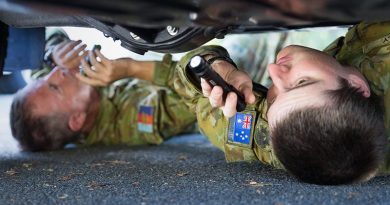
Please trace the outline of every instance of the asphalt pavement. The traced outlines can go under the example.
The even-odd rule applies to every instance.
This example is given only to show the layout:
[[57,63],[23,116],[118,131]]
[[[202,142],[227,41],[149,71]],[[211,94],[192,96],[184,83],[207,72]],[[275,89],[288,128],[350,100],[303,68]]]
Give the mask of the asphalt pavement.
[[390,177],[378,177],[366,183],[340,186],[321,186],[302,183],[281,170],[276,170],[258,163],[226,163],[222,152],[214,147],[201,135],[186,135],[174,138],[159,146],[118,147],[96,147],[74,148],[54,152],[32,153],[20,153],[1,157],[0,167],[0,204],[134,204],[273,204],[277,205],[302,204],[389,204],[390,194],[389,183]]

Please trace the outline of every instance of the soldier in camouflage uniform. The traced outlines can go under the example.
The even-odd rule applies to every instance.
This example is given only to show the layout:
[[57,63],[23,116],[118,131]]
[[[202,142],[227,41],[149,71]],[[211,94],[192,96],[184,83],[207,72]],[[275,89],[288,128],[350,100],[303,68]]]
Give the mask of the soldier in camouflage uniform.
[[[43,69],[34,72],[33,77],[38,79],[16,94],[11,109],[11,124],[13,136],[19,141],[23,149],[33,151],[58,149],[69,143],[81,143],[86,145],[99,144],[109,145],[122,144],[126,145],[159,144],[171,136],[195,130],[194,126],[196,119],[194,114],[187,107],[176,92],[159,85],[166,84],[167,77],[158,69],[154,70],[154,66],[160,67],[164,63],[158,62],[137,62],[127,58],[112,60],[107,59],[98,51],[90,52],[91,64],[95,68],[94,72],[84,59],[85,54],[79,55],[80,51],[86,53],[85,46],[79,41],[69,41],[66,37],[65,40],[49,44],[53,47],[51,57],[56,65],[61,65],[55,67],[47,66]],[[78,71],[81,58],[85,72],[94,79],[80,75]],[[82,82],[81,80],[100,86],[108,85],[104,87],[93,87]],[[102,61],[97,61],[97,55]]]
[[[160,69],[170,73],[167,77],[175,79],[168,82],[167,86],[175,89],[183,98],[191,110],[195,110],[199,126],[202,133],[209,138],[212,143],[224,152],[228,162],[241,161],[252,161],[257,160],[278,168],[284,168],[275,153],[271,143],[267,116],[268,104],[264,93],[254,92],[255,98],[246,89],[240,88],[246,98],[246,102],[250,103],[243,112],[237,114],[231,110],[235,108],[235,103],[230,103],[230,109],[225,106],[221,109],[221,95],[218,96],[219,101],[211,98],[216,98],[212,90],[203,83],[203,94],[201,85],[191,73],[186,68],[191,57],[195,55],[208,56],[229,56],[225,49],[214,46],[209,46],[198,49],[187,54],[176,65],[168,59],[166,65],[172,66]],[[390,23],[384,23],[370,24],[362,23],[350,29],[345,38],[338,40],[326,49],[325,51],[331,54],[344,65],[352,65],[365,76],[372,92],[382,98],[385,105],[385,119],[387,131],[389,130],[388,97],[387,88],[389,84],[388,54],[389,36],[388,30]],[[365,175],[359,178],[335,181],[331,179],[323,181],[308,180],[309,182],[330,184],[347,183],[366,180],[376,173],[385,173],[389,166],[387,161],[380,172],[376,172],[376,166]],[[229,71],[229,63],[220,61],[216,64],[225,64],[217,66],[213,63],[212,67],[226,79]],[[235,74],[235,78],[227,81],[239,88],[246,83],[241,80],[247,80]],[[382,136],[378,141],[383,143],[373,148],[376,154],[385,152],[386,140]],[[362,88],[361,95],[366,96],[368,87]],[[336,82],[327,89],[332,90],[338,87]],[[375,163],[381,162],[382,157],[375,159]],[[228,97],[226,104],[233,99]],[[376,125],[383,126],[379,120]],[[210,100],[202,95],[211,96]],[[358,83],[365,82],[357,79]],[[225,118],[224,113],[231,119]],[[177,66],[175,72],[172,67]],[[243,131],[242,127],[249,128]],[[381,133],[380,127],[377,133]],[[295,49],[294,46],[288,49]],[[356,79],[351,79],[354,83]]]

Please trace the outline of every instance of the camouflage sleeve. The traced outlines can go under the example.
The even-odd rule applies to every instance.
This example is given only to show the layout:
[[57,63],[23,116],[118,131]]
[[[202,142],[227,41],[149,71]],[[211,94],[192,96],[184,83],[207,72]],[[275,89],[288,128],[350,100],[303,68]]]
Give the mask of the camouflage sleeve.
[[198,55],[205,56],[203,55],[211,54],[221,56],[229,56],[228,52],[223,47],[212,45],[209,46],[204,46],[187,53],[186,55],[181,58],[179,62],[172,61],[171,55],[165,55],[165,56],[162,62],[157,62],[155,71],[154,82],[155,84],[168,87],[173,90],[180,95],[183,101],[186,105],[190,107],[190,110],[194,110],[195,106],[200,98],[203,98],[201,91],[200,83],[197,77],[193,76],[194,75],[185,68],[193,56]]
[[[233,118],[229,119],[225,118],[221,110],[210,106],[208,98],[202,96],[200,84],[192,74],[186,68],[189,61],[194,55],[202,55],[211,54],[228,56],[227,52],[224,48],[217,46],[204,46],[189,53],[180,60],[176,65],[171,63],[165,63],[165,65],[171,65],[170,74],[160,75],[161,76],[170,76],[171,81],[165,81],[167,86],[171,87],[182,97],[184,101],[196,115],[199,128],[202,134],[208,138],[213,145],[220,149],[225,153],[225,157],[228,162],[241,161],[250,161],[259,160],[265,163],[273,165],[275,160],[271,153],[267,136],[268,134],[268,125],[265,119],[265,113],[266,107],[265,100],[265,96],[261,94],[258,95],[257,103],[248,106],[239,116],[250,116],[251,124],[248,128],[249,132],[248,143],[243,143],[231,141],[230,144],[228,138],[232,138],[233,128]],[[236,116],[234,119],[238,119]]]
[[[204,46],[190,52],[183,56],[179,62],[172,62],[170,55],[166,55],[161,63],[156,64],[155,76],[154,83],[171,88],[173,90],[181,97],[182,101],[194,114],[196,113],[199,126],[202,133],[209,138],[214,145],[223,150],[224,148],[225,125],[226,121],[219,109],[212,108],[209,104],[207,98],[203,97],[201,92],[200,83],[192,73],[187,71],[186,67],[192,57],[196,55],[204,55],[211,54],[223,56],[228,56],[228,52],[223,48],[219,46]],[[210,135],[209,131],[214,130],[218,136]],[[210,119],[213,122],[209,122]]]

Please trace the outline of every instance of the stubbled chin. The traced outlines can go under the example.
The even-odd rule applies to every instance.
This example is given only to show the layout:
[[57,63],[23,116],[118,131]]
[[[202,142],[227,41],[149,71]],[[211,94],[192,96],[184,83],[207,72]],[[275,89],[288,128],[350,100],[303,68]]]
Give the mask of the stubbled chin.
[[85,96],[89,98],[93,97],[92,96],[93,91],[95,91],[93,87],[92,86],[81,83],[80,95]]
[[88,104],[92,102],[93,100],[97,100],[96,99],[97,92],[92,86],[81,83],[80,82],[79,91],[74,99],[73,97],[74,101],[73,103],[78,104]]

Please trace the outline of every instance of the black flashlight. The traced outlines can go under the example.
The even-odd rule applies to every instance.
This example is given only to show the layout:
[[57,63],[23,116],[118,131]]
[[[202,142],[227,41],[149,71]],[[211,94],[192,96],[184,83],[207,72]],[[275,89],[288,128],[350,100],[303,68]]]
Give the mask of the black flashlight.
[[222,78],[213,70],[208,62],[203,58],[199,56],[195,56],[190,60],[189,67],[193,72],[196,75],[200,78],[204,78],[209,84],[211,87],[218,86],[222,87],[223,91],[223,95],[222,96],[224,101],[225,101],[228,93],[232,92],[236,93],[237,97],[237,102],[236,109],[239,113],[245,109],[246,105],[244,96],[235,88],[231,85],[229,84]]

